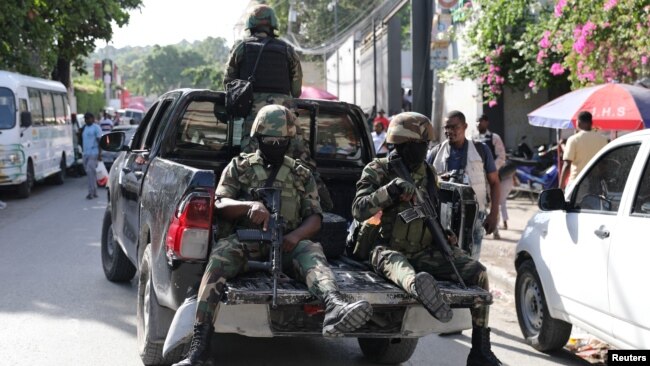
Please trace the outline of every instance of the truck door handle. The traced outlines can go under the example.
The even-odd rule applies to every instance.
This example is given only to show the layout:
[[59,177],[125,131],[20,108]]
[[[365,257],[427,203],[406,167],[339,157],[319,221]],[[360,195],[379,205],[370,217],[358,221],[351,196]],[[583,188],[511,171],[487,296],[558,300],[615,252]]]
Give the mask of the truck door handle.
[[128,167],[122,167],[122,171],[125,173],[128,173],[132,172],[132,169]]
[[603,226],[599,227],[601,228],[595,230],[594,233],[597,236],[602,239],[605,239],[609,237],[610,236],[610,232]]

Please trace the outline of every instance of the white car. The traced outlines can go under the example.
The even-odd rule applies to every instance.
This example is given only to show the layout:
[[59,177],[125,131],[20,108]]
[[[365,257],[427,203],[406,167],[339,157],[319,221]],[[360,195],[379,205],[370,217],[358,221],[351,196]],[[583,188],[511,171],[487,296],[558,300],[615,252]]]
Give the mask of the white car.
[[540,211],[531,218],[517,246],[515,264],[517,275],[515,292],[518,321],[526,341],[539,351],[552,351],[565,346],[573,324],[619,349],[650,349],[650,129],[625,135],[611,142],[592,159],[565,193],[558,189],[544,191],[539,198]]

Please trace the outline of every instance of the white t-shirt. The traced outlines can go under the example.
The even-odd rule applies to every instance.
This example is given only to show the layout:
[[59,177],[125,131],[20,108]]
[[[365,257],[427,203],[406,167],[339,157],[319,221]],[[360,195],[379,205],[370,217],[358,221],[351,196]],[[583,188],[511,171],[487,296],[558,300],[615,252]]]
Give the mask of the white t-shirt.
[[103,119],[99,122],[100,129],[101,127],[102,132],[109,132],[112,130],[113,126],[113,121],[107,118]]
[[375,145],[375,150],[377,154],[388,153],[388,150],[386,146],[385,147],[386,133],[384,132],[380,133],[382,134],[377,134],[374,130],[371,134],[373,139],[374,147]]

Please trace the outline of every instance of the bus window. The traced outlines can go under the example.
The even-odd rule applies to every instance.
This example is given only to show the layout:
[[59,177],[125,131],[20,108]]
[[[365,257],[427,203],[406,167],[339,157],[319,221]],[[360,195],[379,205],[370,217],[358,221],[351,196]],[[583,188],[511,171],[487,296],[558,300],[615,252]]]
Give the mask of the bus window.
[[4,88],[0,88],[0,129],[9,129],[14,127],[15,123],[15,117],[16,113],[15,101],[13,93],[10,89]]
[[51,92],[47,91],[41,91],[41,99],[43,107],[43,112],[45,124],[51,125],[56,124],[54,109],[54,104]]
[[33,89],[29,88],[29,94],[30,104],[32,116],[33,126],[39,126],[44,125],[43,114],[43,110],[41,102],[40,94],[38,90]]
[[53,94],[56,123],[61,125],[66,124],[66,110],[65,110],[63,98],[63,94]]

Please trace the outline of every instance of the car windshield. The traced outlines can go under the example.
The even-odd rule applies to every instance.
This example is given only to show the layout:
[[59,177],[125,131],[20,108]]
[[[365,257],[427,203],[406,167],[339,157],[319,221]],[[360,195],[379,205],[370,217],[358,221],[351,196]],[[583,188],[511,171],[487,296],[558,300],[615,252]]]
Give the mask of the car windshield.
[[9,89],[0,87],[0,129],[8,129],[13,128],[15,124],[16,106],[14,97],[13,92]]

